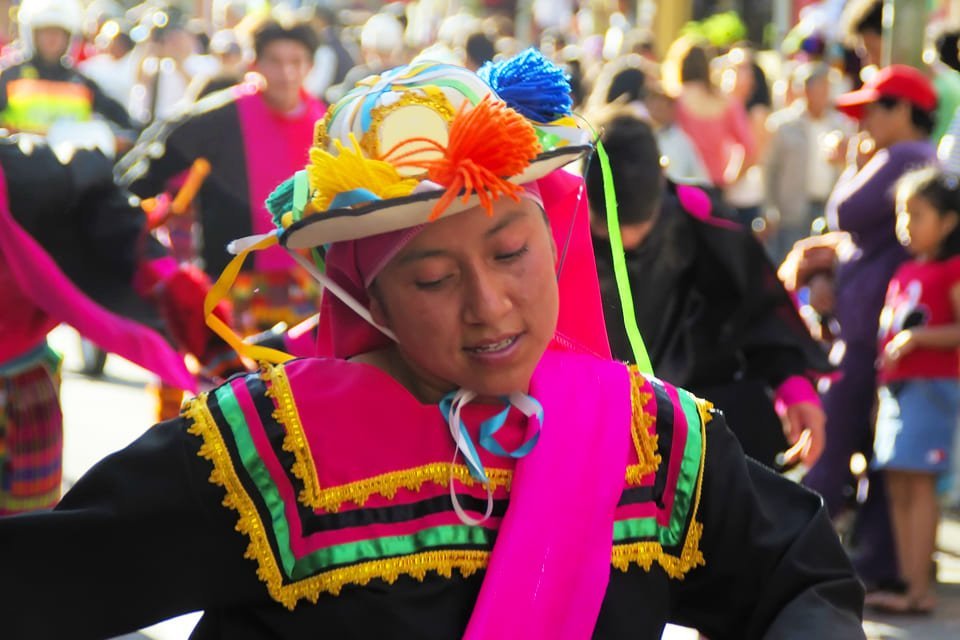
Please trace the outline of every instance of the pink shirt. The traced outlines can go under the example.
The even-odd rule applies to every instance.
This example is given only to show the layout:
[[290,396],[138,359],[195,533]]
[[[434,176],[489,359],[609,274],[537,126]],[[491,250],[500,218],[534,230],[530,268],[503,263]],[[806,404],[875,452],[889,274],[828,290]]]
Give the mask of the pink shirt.
[[742,147],[746,155],[752,155],[755,149],[755,144],[749,125],[746,113],[742,105],[734,100],[729,100],[726,109],[715,116],[705,117],[693,114],[680,98],[676,104],[676,122],[692,140],[703,161],[712,182],[719,187],[725,186],[724,173],[729,162],[732,151],[737,146]]

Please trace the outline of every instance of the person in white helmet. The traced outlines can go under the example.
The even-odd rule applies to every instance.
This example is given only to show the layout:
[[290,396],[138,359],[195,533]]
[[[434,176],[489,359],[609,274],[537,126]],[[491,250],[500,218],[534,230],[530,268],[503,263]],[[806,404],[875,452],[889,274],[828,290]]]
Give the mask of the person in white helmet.
[[26,60],[3,71],[0,75],[0,125],[10,130],[45,134],[56,121],[87,121],[96,112],[123,129],[136,129],[124,106],[109,97],[91,80],[73,68],[67,56],[72,37],[79,32],[82,20],[82,10],[78,0],[23,0],[17,16],[21,37],[29,52]]

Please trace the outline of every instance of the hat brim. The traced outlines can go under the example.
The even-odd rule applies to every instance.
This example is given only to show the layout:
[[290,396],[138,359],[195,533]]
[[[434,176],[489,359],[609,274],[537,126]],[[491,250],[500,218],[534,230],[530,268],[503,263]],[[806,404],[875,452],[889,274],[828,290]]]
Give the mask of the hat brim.
[[866,106],[875,102],[882,96],[874,89],[865,87],[858,90],[842,94],[837,97],[834,104],[837,110],[852,118],[859,120],[863,118]]
[[[280,236],[280,244],[291,249],[309,249],[329,243],[353,240],[416,226],[426,222],[435,202],[443,196],[444,190],[434,190],[386,200],[375,200],[355,207],[335,209],[308,216],[288,227]],[[525,184],[541,178],[570,163],[593,149],[593,145],[571,145],[540,154],[522,173],[508,180],[514,184]],[[465,200],[459,196],[442,212],[441,217],[447,217],[470,209],[480,204],[478,196],[474,194]]]

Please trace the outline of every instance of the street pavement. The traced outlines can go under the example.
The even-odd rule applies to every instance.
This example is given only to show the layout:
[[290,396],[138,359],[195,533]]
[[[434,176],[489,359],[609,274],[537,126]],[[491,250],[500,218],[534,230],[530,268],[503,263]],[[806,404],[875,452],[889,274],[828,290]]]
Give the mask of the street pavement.
[[[75,332],[63,326],[52,333],[51,343],[65,355],[62,397],[65,420],[64,447],[64,484],[67,489],[88,469],[104,456],[125,446],[142,434],[155,420],[154,399],[147,389],[154,379],[150,374],[116,356],[108,357],[104,378],[88,378],[75,372],[80,368],[79,341]],[[882,616],[867,612],[864,627],[869,640],[960,640],[960,517],[947,517],[939,530],[937,558],[939,607],[933,616]],[[186,640],[199,618],[199,614],[188,614],[126,636],[121,640]],[[697,640],[697,634],[689,630],[669,627],[662,640]]]

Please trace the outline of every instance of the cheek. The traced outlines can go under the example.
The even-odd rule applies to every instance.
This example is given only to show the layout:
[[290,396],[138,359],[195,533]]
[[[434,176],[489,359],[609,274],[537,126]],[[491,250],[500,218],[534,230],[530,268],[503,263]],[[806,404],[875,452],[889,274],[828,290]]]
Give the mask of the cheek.
[[401,345],[412,351],[427,351],[441,348],[448,343],[459,340],[459,304],[454,295],[441,293],[426,292],[410,289],[402,301],[394,301],[390,308],[390,326],[395,332]]
[[542,255],[519,274],[515,282],[517,292],[515,299],[530,327],[540,333],[548,334],[548,338],[554,334],[559,306],[559,297],[553,253],[545,246]]

